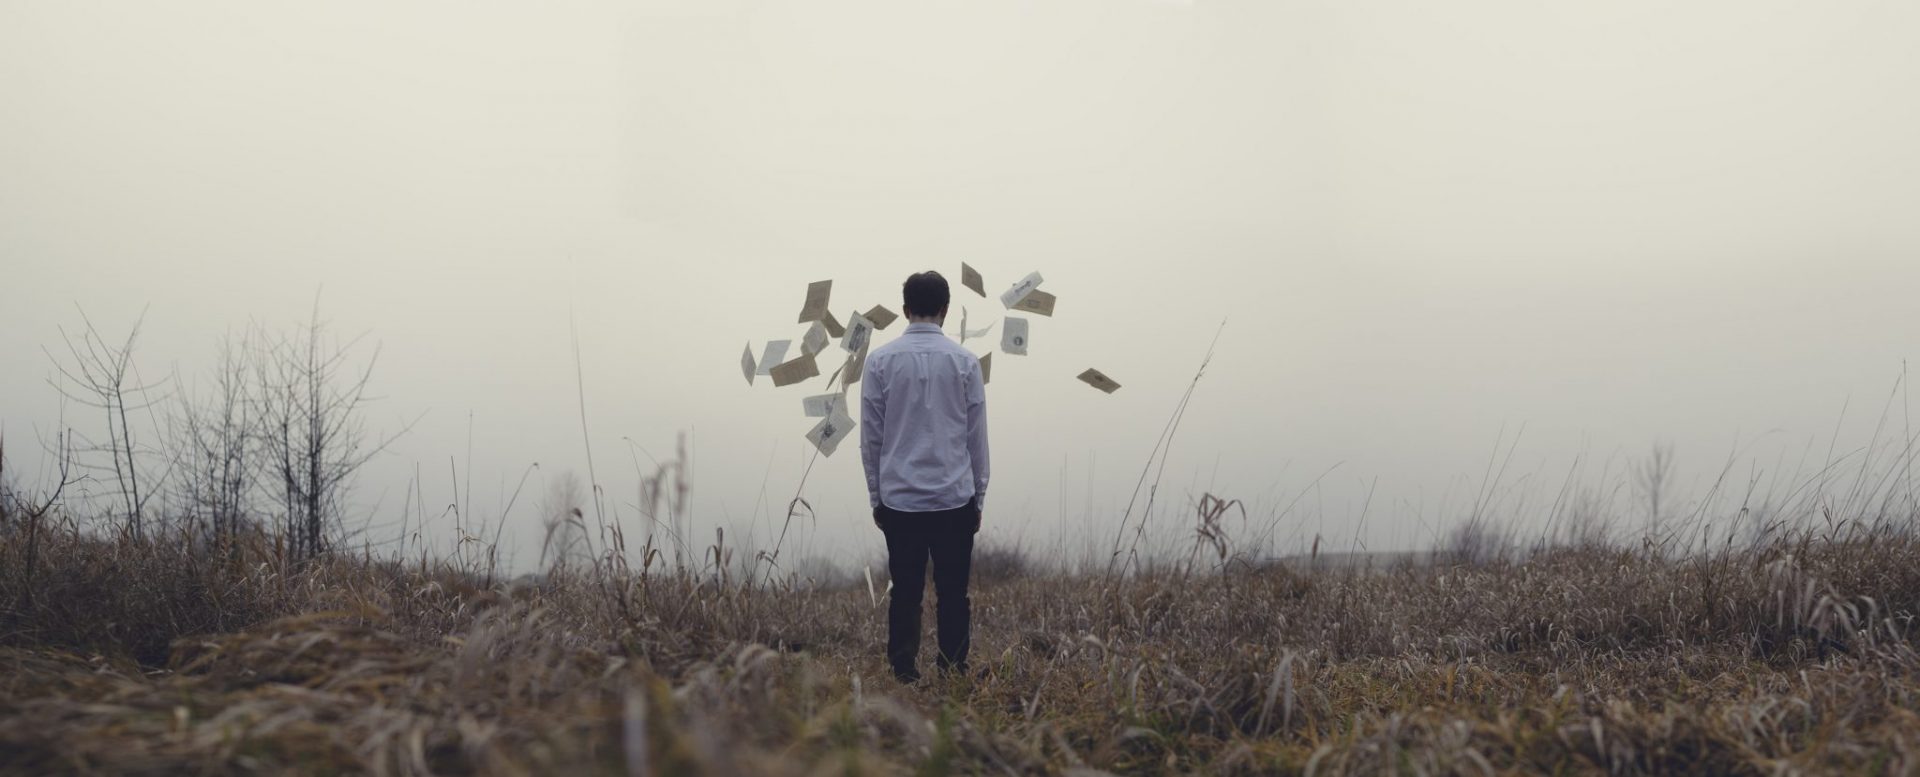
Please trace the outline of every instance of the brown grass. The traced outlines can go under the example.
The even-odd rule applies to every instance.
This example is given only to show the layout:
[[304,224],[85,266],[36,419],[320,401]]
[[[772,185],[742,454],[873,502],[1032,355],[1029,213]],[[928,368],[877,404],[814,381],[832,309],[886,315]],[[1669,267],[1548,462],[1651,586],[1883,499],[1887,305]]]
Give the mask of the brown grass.
[[863,586],[825,590],[797,584],[750,588],[705,577],[575,572],[532,583],[483,585],[480,575],[344,558],[288,569],[259,541],[220,558],[163,541],[110,542],[67,530],[44,535],[36,577],[20,570],[19,531],[0,534],[0,768],[12,773],[817,774],[1365,773],[1904,774],[1920,770],[1920,683],[1914,617],[1920,609],[1920,543],[1901,532],[1857,528],[1677,560],[1600,547],[1541,552],[1513,562],[1318,574],[1231,564],[1220,574],[1144,574],[1115,581],[1027,570],[980,586],[975,598],[977,678],[899,687],[880,661],[885,613]]

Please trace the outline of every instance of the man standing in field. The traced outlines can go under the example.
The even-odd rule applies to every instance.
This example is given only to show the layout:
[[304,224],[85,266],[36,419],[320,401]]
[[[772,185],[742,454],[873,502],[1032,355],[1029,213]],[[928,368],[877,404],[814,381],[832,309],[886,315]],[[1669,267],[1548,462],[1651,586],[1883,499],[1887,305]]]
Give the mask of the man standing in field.
[[974,536],[980,526],[989,468],[983,380],[978,360],[942,332],[950,298],[948,282],[935,271],[910,275],[903,287],[903,305],[909,325],[901,337],[875,350],[866,361],[862,391],[862,456],[875,523],[885,534],[891,583],[887,657],[898,680],[917,682],[923,592],[928,563],[932,562],[937,604],[938,668],[965,673],[970,641],[970,602],[967,594]]

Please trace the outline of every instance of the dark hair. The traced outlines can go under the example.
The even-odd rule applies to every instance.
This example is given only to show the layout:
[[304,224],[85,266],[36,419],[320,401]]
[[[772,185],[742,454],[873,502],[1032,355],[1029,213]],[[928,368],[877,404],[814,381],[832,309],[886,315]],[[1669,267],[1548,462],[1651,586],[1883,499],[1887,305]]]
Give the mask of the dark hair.
[[949,286],[945,278],[935,271],[930,270],[912,275],[903,283],[903,306],[907,315],[911,317],[924,317],[937,315],[948,306],[950,299]]

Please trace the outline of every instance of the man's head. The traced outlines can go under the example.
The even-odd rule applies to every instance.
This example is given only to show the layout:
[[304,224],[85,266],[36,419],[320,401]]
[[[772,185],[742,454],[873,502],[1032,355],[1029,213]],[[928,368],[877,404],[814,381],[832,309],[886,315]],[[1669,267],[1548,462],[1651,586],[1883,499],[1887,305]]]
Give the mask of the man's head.
[[950,299],[949,283],[938,272],[930,270],[912,275],[903,283],[903,307],[909,322],[925,322],[943,325]]

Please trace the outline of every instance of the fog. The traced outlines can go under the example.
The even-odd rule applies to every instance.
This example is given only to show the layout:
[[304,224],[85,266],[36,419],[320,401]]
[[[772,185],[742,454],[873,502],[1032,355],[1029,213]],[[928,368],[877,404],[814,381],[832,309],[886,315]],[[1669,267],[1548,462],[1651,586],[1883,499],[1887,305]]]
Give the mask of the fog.
[[[530,569],[542,539],[539,497],[569,471],[603,483],[605,509],[638,532],[636,467],[690,442],[694,538],[766,548],[797,492],[809,503],[785,550],[857,565],[880,553],[854,447],[812,465],[799,400],[825,383],[776,389],[739,375],[741,345],[791,338],[807,282],[834,279],[833,311],[898,305],[909,272],[940,269],[976,322],[1005,312],[956,285],[962,260],[982,270],[991,295],[1036,269],[1060,300],[1056,317],[1036,319],[1030,356],[997,355],[988,397],[994,472],[983,537],[1065,555],[1105,554],[1155,445],[1218,332],[1217,349],[1178,427],[1155,501],[1161,548],[1183,548],[1202,492],[1244,501],[1252,527],[1274,526],[1274,553],[1325,544],[1386,550],[1423,547],[1475,511],[1538,529],[1567,479],[1617,497],[1620,521],[1641,519],[1623,474],[1657,442],[1674,446],[1685,512],[1731,467],[1739,483],[1800,483],[1831,462],[1908,434],[1902,374],[1920,347],[1920,145],[1920,7],[1901,3],[1697,2],[739,2],[0,4],[0,423],[16,475],[44,483],[42,444],[64,423],[87,430],[98,414],[59,401],[51,356],[85,313],[111,337],[146,313],[136,363],[187,392],[203,387],[223,332],[297,325],[315,307],[361,359],[379,351],[365,423],[375,437],[411,427],[361,472],[347,526],[387,548],[416,482],[432,548],[452,546],[445,505],[472,492],[469,515],[493,520],[531,464],[538,466],[506,520],[502,555]],[[1091,366],[1125,386],[1106,396],[1073,379]]]

